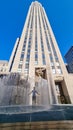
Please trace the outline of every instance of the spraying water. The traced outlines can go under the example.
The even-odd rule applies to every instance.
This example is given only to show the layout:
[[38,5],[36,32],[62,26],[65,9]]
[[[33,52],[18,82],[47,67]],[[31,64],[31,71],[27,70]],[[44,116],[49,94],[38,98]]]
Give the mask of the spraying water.
[[39,80],[39,81],[36,85],[36,89],[39,93],[41,95],[37,96],[37,102],[36,100],[37,104],[42,105],[49,105],[49,96],[48,83],[46,79],[43,79],[40,75]]
[[[28,94],[30,91],[30,85],[32,81],[33,80],[28,80],[27,78],[23,79],[21,79],[20,75],[18,73],[14,74],[16,73],[11,73],[11,74],[4,76],[0,78],[0,104],[1,106],[8,105],[29,105],[29,103],[30,99],[29,101],[30,96]],[[40,75],[38,83],[35,86],[36,91],[40,94],[38,96],[37,94],[36,100],[36,104],[39,105],[48,105],[49,103],[49,96],[48,83],[46,79],[43,79]]]
[[27,79],[21,79],[19,74],[9,74],[9,75],[1,77],[0,80],[0,105],[8,105],[23,104],[28,105],[29,100],[27,94],[30,88],[30,85]]

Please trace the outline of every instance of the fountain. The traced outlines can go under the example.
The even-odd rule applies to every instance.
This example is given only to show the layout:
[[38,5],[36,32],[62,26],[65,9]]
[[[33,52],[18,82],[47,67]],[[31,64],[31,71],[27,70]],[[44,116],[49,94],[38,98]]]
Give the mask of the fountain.
[[[22,79],[19,73],[9,73],[11,74],[1,76],[0,79],[0,106],[15,105],[29,105],[29,100],[30,96],[28,96],[28,94],[30,91],[30,86],[31,82],[34,82],[31,79],[33,78],[26,79],[28,78],[24,78]],[[49,105],[49,95],[47,94],[49,94],[48,90],[49,92],[48,87],[48,83],[46,79],[44,79],[40,76],[38,77],[39,79],[37,83],[36,85],[35,83],[35,87],[37,91],[37,93],[38,91],[40,95],[37,95],[36,102],[37,105]]]
[[37,92],[41,95],[37,95],[37,96],[36,100],[38,100],[36,102],[38,103],[36,104],[43,105],[49,105],[49,96],[48,83],[46,79],[43,79],[40,75],[39,80],[36,84],[36,88]]
[[11,74],[4,76],[0,78],[0,106],[1,106],[5,105],[3,106],[9,105],[16,105],[17,103],[17,105],[21,104],[28,105],[29,103],[29,99],[28,94],[30,87],[30,85],[27,78],[25,79],[21,79],[20,75],[17,73],[11,73]]
[[[23,78],[23,79],[20,77],[22,76],[17,73],[11,73],[11,74],[3,76],[0,77],[0,129],[3,130],[9,129],[9,130],[13,129],[17,130],[22,129],[26,130],[27,128],[31,130],[35,128],[35,130],[43,128],[42,129],[42,130],[46,129],[48,130],[48,128],[53,129],[53,130],[59,128],[63,129],[64,128],[70,128],[67,130],[71,130],[72,127],[73,129],[73,105],[67,104],[69,105],[50,105],[49,100],[49,88],[47,79],[45,79],[41,76],[38,76],[38,82],[35,82],[35,87],[36,91],[41,95],[37,95],[36,100],[36,104],[29,105],[30,97],[28,95],[30,91],[30,87],[32,82],[33,82],[32,78]],[[57,122],[54,124],[52,123]],[[50,123],[51,121],[51,125]]]

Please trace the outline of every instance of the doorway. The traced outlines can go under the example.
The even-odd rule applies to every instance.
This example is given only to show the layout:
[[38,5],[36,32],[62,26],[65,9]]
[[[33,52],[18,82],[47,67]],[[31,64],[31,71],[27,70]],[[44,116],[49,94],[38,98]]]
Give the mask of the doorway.
[[61,104],[68,104],[68,102],[64,93],[63,86],[62,87],[62,82],[55,82],[56,90],[57,97],[58,99],[58,103]]

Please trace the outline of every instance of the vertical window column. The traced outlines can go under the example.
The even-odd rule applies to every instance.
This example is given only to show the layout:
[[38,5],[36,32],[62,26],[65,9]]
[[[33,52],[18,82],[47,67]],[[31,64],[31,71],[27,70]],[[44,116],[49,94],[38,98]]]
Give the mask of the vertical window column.
[[46,64],[44,51],[43,41],[42,36],[42,31],[41,27],[40,16],[39,17],[39,23],[40,33],[41,45],[42,57],[42,62],[44,66]]
[[22,70],[23,63],[25,52],[27,39],[28,32],[28,28],[27,28],[25,36],[24,43],[22,49],[20,60],[18,68],[18,72],[21,72]]
[[56,70],[58,74],[62,74],[62,70],[60,65],[58,57],[55,49],[53,41],[51,37],[51,35],[48,36],[50,36],[50,40],[53,51],[54,56],[55,60],[55,62]]
[[48,53],[50,60],[51,65],[50,63],[52,70],[52,71],[55,75],[55,68],[54,61],[51,48],[50,45],[47,33],[47,29],[46,24],[44,18],[45,17],[42,11],[43,10],[39,10],[41,11],[41,14],[43,25],[45,36],[47,46],[48,50]]
[[22,70],[23,65],[24,63],[23,64],[25,54],[27,41],[28,36],[28,32],[30,23],[31,15],[32,7],[31,9],[28,21],[26,30],[25,35],[24,41],[21,53],[20,61],[18,67],[18,72],[21,72]]
[[54,62],[57,73],[62,74],[62,70],[60,64],[56,51],[54,45],[50,32],[48,24],[46,18],[44,11],[43,12],[44,20],[46,24],[46,27],[50,41],[49,41],[52,49],[53,51],[52,50],[54,58]]
[[38,50],[37,37],[37,8],[36,6],[35,15],[35,65],[39,64],[38,63]]
[[25,63],[25,67],[24,71],[25,75],[27,75],[28,77],[29,72],[29,68],[30,56],[32,43],[32,35],[33,23],[33,19],[34,9],[33,9],[31,21],[30,27],[30,31],[28,43],[27,54]]

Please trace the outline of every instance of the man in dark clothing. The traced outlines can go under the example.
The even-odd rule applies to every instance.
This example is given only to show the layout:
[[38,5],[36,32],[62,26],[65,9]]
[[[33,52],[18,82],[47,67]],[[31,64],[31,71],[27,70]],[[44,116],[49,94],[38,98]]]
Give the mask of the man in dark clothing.
[[35,104],[36,102],[36,94],[41,95],[35,90],[35,86],[33,89],[29,94],[29,96],[32,92],[32,100]]

